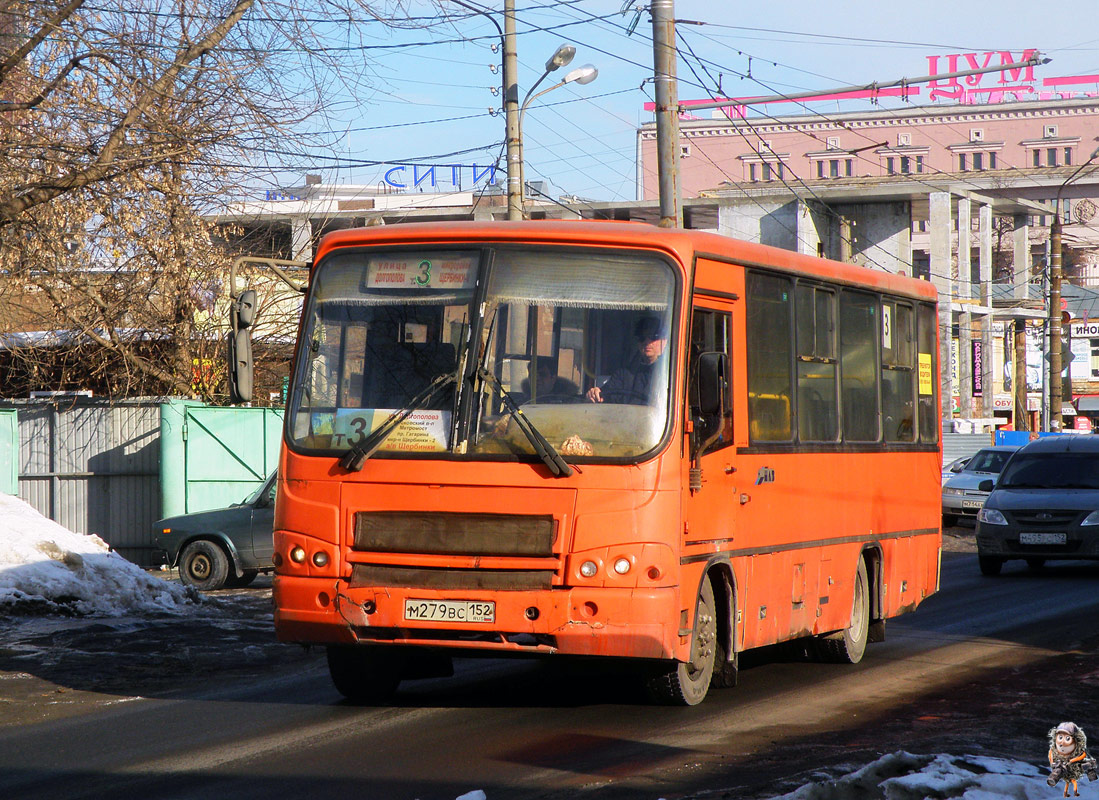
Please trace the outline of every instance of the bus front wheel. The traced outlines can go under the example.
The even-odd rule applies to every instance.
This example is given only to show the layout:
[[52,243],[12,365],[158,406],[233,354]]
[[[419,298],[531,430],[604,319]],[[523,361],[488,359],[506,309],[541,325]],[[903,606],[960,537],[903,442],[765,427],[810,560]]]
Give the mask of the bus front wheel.
[[869,584],[865,560],[860,557],[855,582],[852,612],[849,626],[845,629],[816,641],[817,652],[823,662],[856,664],[863,658],[868,638],[870,609]]
[[709,579],[704,578],[697,602],[690,662],[676,662],[661,666],[657,672],[648,677],[646,688],[651,699],[665,705],[693,706],[703,701],[708,691],[713,676],[717,646],[717,621],[713,591]]
[[381,703],[390,699],[396,691],[402,679],[402,661],[399,654],[365,646],[345,645],[329,645],[327,649],[327,659],[331,678],[338,692],[351,702],[359,704]]

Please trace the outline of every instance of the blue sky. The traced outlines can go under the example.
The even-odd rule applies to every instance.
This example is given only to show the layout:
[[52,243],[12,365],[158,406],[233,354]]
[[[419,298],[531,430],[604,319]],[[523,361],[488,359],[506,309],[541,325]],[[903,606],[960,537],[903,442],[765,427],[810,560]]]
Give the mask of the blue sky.
[[[928,74],[928,56],[1037,48],[1054,61],[1038,70],[1037,78],[1099,73],[1099,36],[1085,7],[1047,7],[1011,0],[994,4],[937,0],[908,5],[852,0],[839,4],[785,0],[766,3],[678,0],[675,9],[680,36],[679,99],[702,99],[715,92],[718,79],[727,95],[744,96],[817,90]],[[338,166],[329,161],[304,171],[321,172],[326,183],[379,183],[390,166],[403,163],[436,164],[442,190],[451,188],[451,172],[442,165],[461,165],[461,183],[469,189],[473,164],[483,169],[499,157],[504,136],[504,115],[488,113],[503,106],[501,97],[490,90],[500,84],[497,29],[485,18],[444,0],[453,17],[424,29],[394,31],[371,25],[365,38],[379,49],[366,52],[364,84],[335,107],[326,124],[339,133],[339,148],[328,155],[346,159]],[[577,46],[574,63],[543,82],[587,62],[599,68],[599,78],[585,86],[567,85],[536,100],[526,114],[523,131],[527,180],[547,180],[552,195],[571,194],[596,200],[634,200],[636,127],[652,118],[642,105],[653,98],[651,24],[645,12],[632,35],[626,35],[634,13],[622,14],[623,0],[516,0],[520,98],[541,75],[546,60],[561,42]],[[407,5],[413,17],[440,17],[439,7],[416,0]],[[502,25],[502,0],[483,0]],[[873,109],[868,100],[845,104],[844,110]],[[812,105],[820,113],[839,110],[834,101]],[[278,176],[282,185],[301,184],[301,175]],[[789,105],[770,107],[771,115],[798,111]]]

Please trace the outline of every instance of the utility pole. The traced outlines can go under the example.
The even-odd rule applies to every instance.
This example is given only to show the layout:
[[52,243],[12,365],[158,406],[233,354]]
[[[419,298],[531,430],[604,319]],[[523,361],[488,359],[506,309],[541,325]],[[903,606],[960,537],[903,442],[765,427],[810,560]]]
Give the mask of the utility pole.
[[676,69],[677,56],[674,11],[674,0],[651,0],[650,12],[652,20],[654,64],[660,227],[682,227],[683,220],[680,198],[679,171],[679,106],[677,92]]
[[1059,198],[1055,205],[1054,216],[1050,229],[1050,294],[1048,314],[1050,335],[1049,346],[1049,394],[1050,398],[1049,431],[1060,432],[1063,426],[1062,405],[1062,313],[1061,308],[1062,282],[1062,228]]
[[506,135],[507,180],[508,184],[507,198],[508,220],[523,220],[523,192],[521,163],[522,157],[520,144],[519,121],[519,102],[517,76],[515,0],[504,0],[503,73],[503,87]]
[[1012,372],[1014,396],[1014,426],[1017,431],[1031,431],[1029,412],[1027,408],[1026,340],[1026,319],[1018,316],[1014,321],[1014,367]]

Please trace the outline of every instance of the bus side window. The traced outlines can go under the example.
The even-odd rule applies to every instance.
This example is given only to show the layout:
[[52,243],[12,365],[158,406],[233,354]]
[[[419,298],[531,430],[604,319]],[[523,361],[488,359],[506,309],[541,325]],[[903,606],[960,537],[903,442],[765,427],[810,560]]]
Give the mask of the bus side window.
[[[703,353],[720,353],[728,356],[730,352],[731,315],[726,312],[695,307],[692,315],[691,338],[688,350],[688,396],[690,408],[690,418],[694,421],[696,441],[704,442],[716,433],[717,437],[704,452],[712,452],[733,444],[732,427],[732,416],[729,412],[731,391],[726,390],[726,413],[721,417],[703,415],[699,404],[698,387],[699,359]],[[720,433],[716,429],[717,424],[721,426]]]
[[793,346],[792,281],[787,278],[752,271],[748,273],[746,285],[746,348],[747,352],[749,437],[751,441],[789,442],[793,440],[792,402],[793,390],[792,366]]

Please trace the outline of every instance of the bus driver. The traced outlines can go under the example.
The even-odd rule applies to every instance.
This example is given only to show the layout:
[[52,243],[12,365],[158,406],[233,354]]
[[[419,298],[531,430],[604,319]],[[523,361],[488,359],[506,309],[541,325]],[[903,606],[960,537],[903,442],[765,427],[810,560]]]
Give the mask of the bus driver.
[[592,403],[613,402],[639,404],[652,402],[651,393],[653,389],[654,376],[662,376],[663,358],[667,344],[667,335],[661,320],[654,316],[646,316],[639,319],[634,326],[634,336],[637,344],[639,357],[638,361],[630,366],[618,368],[602,386],[593,386],[586,394],[586,398]]

